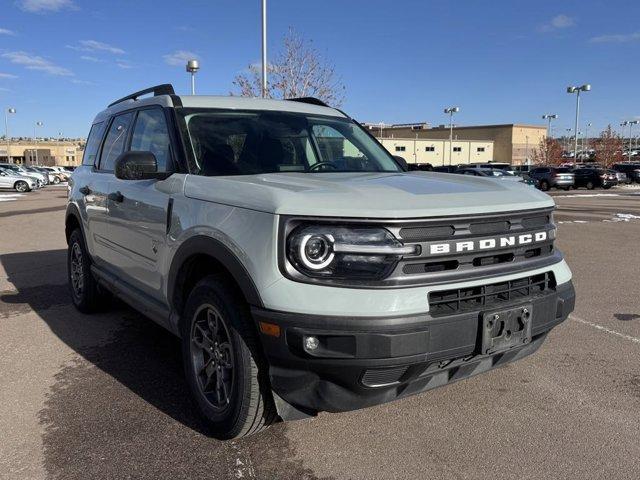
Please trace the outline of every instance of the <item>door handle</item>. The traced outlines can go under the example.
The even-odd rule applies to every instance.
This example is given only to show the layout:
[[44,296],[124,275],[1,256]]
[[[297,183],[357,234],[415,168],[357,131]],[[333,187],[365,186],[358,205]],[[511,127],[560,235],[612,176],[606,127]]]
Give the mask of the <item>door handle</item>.
[[118,191],[107,194],[109,195],[108,196],[108,199],[114,202],[120,203],[123,202],[124,198],[124,196]]
[[91,190],[88,186],[84,186],[80,188],[79,187],[79,191],[82,195],[86,195],[84,196],[91,194]]

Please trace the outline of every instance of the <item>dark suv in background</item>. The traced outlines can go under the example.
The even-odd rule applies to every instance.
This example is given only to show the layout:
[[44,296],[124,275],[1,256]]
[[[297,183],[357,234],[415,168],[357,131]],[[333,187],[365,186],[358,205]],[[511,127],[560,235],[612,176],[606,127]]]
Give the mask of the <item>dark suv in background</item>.
[[559,188],[567,190],[574,186],[574,174],[569,168],[561,167],[542,166],[533,168],[529,171],[528,176],[533,179],[539,181],[539,188],[544,191],[547,191],[551,188]]
[[575,188],[585,187],[590,190],[599,187],[606,189],[608,189],[618,184],[618,181],[615,173],[610,172],[603,169],[593,168],[580,168],[572,170],[575,176]]
[[620,172],[625,173],[631,182],[640,183],[640,163],[636,162],[626,162],[614,164],[611,168],[616,171]]

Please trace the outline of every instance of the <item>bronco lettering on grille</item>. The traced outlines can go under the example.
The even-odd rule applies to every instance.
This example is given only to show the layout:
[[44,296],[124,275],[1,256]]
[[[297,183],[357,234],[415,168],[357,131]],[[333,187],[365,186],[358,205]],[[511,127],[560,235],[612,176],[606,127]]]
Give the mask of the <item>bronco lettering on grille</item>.
[[525,245],[547,241],[553,237],[548,231],[538,231],[540,232],[494,237],[477,240],[455,241],[428,244],[428,254],[433,255],[467,252],[482,251],[503,248]]

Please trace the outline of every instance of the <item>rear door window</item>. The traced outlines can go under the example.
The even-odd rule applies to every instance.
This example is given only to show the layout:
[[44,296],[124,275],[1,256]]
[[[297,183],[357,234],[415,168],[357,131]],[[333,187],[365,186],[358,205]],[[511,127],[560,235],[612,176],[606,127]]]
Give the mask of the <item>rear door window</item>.
[[110,126],[101,152],[99,169],[103,171],[113,171],[116,158],[124,151],[125,145],[127,140],[131,122],[133,115],[133,111],[116,116],[113,120]]

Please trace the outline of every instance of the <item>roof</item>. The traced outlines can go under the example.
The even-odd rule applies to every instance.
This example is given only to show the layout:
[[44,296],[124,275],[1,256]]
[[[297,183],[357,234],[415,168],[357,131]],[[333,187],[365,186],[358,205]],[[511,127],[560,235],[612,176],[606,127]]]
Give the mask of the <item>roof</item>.
[[174,107],[174,99],[179,99],[183,108],[217,108],[221,109],[282,111],[306,114],[332,116],[346,118],[345,114],[333,108],[310,104],[297,101],[268,99],[231,96],[197,96],[186,95],[182,96],[172,95],[159,95],[135,100],[129,99],[116,103],[99,113],[93,123],[101,121],[112,115],[132,108],[153,105],[158,105],[166,107]]
[[[482,125],[464,126],[454,125],[454,130],[475,129],[500,128],[517,128],[515,127],[525,128],[542,129],[546,130],[548,128],[543,125],[519,124],[495,124],[491,125]],[[427,129],[426,131],[434,130],[449,131],[449,125],[444,127],[435,127]]]

